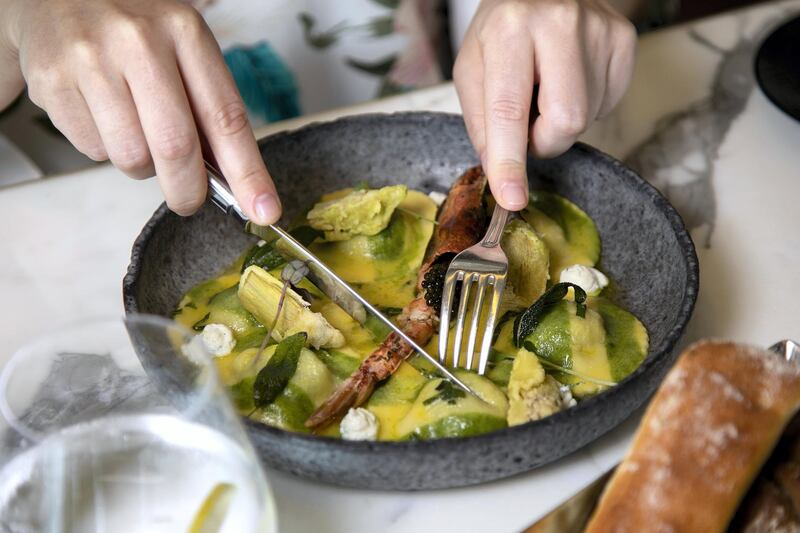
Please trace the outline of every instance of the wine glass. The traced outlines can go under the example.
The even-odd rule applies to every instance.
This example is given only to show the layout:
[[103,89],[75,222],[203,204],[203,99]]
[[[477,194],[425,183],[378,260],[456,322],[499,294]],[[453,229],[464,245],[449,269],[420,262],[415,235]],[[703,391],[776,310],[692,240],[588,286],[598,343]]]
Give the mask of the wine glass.
[[17,351],[0,373],[0,410],[7,425],[0,427],[0,530],[13,532],[190,532],[275,532],[276,516],[271,491],[239,418],[229,400],[200,338],[172,321],[149,315],[133,315],[123,318],[109,318],[88,321],[53,332]]

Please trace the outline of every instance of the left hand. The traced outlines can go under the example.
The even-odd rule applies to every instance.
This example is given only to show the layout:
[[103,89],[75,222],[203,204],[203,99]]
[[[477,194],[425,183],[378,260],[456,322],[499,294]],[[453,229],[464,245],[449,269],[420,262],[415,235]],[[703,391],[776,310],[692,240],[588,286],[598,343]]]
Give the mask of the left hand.
[[[553,157],[565,152],[595,119],[606,114],[619,102],[631,78],[635,55],[636,33],[632,24],[602,0],[483,0],[468,30],[454,67],[453,75],[468,132],[485,168],[493,195],[501,206],[511,210],[520,210],[528,204],[528,185],[526,170],[528,147],[536,157]],[[537,105],[539,114],[534,119],[530,118],[534,84],[539,86]]]

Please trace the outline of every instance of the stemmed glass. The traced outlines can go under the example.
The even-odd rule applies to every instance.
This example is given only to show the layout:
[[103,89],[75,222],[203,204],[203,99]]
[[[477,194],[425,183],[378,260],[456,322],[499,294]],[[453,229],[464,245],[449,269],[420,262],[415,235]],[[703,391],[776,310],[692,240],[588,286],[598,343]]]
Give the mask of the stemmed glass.
[[0,374],[0,410],[7,425],[0,428],[0,530],[14,532],[249,532],[276,531],[276,517],[271,493],[263,471],[200,339],[178,324],[159,317],[138,315],[122,318],[93,320],[54,332],[16,352]]

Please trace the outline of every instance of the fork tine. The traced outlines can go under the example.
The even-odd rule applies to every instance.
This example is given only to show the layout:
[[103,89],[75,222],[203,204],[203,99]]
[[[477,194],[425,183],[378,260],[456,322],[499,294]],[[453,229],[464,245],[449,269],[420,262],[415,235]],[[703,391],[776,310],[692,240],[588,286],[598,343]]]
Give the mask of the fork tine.
[[489,281],[489,276],[483,275],[478,278],[477,289],[475,300],[473,307],[473,313],[468,338],[466,356],[466,369],[471,370],[473,364],[475,347],[480,319],[482,314],[483,300]]
[[454,335],[453,353],[452,368],[458,368],[461,358],[461,346],[468,305],[469,297],[471,286],[477,275],[473,273],[464,273],[463,282],[461,290],[461,294]]
[[505,282],[505,277],[495,278],[494,288],[490,307],[488,313],[484,336],[482,340],[482,345],[479,358],[478,375],[484,375],[488,361],[492,338],[492,332],[493,332],[501,297],[504,290]]
[[463,276],[463,272],[455,271],[448,271],[446,275],[442,298],[440,316],[439,341],[439,362],[444,365],[446,361],[448,347],[451,307],[457,281]]

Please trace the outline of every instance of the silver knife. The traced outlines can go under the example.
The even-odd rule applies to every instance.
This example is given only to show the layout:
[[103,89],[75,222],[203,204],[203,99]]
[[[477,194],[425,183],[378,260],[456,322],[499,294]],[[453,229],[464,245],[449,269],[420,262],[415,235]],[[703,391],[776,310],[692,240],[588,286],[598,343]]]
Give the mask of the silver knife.
[[212,203],[234,218],[243,223],[246,231],[266,240],[272,240],[276,235],[285,245],[280,250],[305,263],[310,271],[307,278],[346,312],[361,324],[366,321],[368,313],[372,314],[409,344],[417,352],[425,358],[446,378],[463,390],[480,399],[479,395],[472,390],[435,358],[415,342],[388,318],[366,300],[361,295],[286,231],[275,225],[261,226],[252,223],[240,208],[224,177],[213,165],[206,161],[205,163],[208,175],[209,197]]
[[[617,466],[616,465],[530,526],[522,533],[579,533],[585,529],[605,487]],[[768,349],[790,362],[800,365],[800,344],[790,340],[783,340],[773,345]]]

